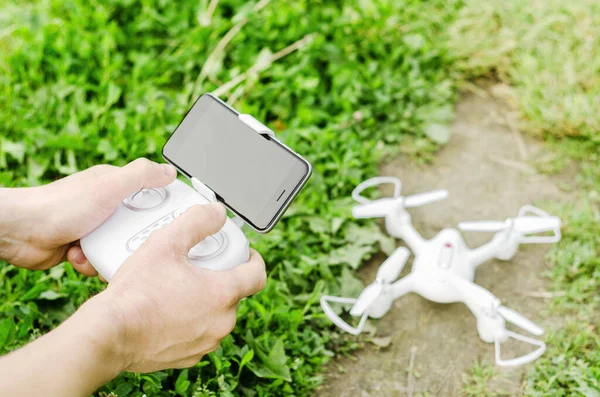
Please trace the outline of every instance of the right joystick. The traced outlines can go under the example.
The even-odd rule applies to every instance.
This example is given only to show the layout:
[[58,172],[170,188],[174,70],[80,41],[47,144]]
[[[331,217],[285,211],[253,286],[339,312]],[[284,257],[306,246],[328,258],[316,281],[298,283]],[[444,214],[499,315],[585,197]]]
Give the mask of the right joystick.
[[193,260],[205,260],[213,258],[220,254],[227,246],[227,239],[226,235],[221,232],[216,233],[216,234],[209,236],[200,242],[191,249],[188,254],[188,257]]

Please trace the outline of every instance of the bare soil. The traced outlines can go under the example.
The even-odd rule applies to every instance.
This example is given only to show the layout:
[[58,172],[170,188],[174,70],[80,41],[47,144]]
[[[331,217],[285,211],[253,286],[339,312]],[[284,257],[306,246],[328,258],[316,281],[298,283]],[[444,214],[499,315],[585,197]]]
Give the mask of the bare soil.
[[[544,208],[549,202],[569,200],[575,169],[568,169],[559,175],[551,176],[538,173],[532,165],[550,155],[544,144],[509,127],[514,121],[514,112],[491,93],[503,91],[497,86],[466,94],[458,102],[450,143],[439,152],[432,164],[421,167],[403,156],[381,167],[381,175],[397,176],[402,180],[404,195],[446,187],[451,195],[446,201],[412,210],[413,220],[419,231],[427,238],[434,237],[442,228],[455,227],[462,220],[502,220],[515,215],[523,204],[535,204]],[[391,338],[390,346],[380,347],[367,342],[351,357],[337,357],[331,362],[323,386],[317,391],[316,396],[403,396],[407,395],[460,396],[463,375],[476,361],[494,363],[494,347],[480,340],[477,333],[475,319],[463,304],[442,305],[430,302],[413,293],[398,300],[382,320],[369,320],[376,330],[376,338]],[[548,270],[544,258],[549,245],[525,245],[511,262],[491,261],[478,268],[475,281],[495,294],[505,305],[514,309],[546,328],[558,323],[544,311],[546,305],[543,298],[530,296],[545,290],[544,272]],[[499,368],[491,383],[492,388],[503,395],[516,396],[521,394],[525,372],[530,366],[515,368]],[[371,283],[384,257],[380,255],[361,269],[360,276],[366,284]],[[503,345],[505,355],[513,357],[527,352],[529,347],[513,341]],[[491,234],[468,233],[464,238],[472,248],[491,239]],[[412,380],[409,381],[408,367],[412,348],[416,348]]]

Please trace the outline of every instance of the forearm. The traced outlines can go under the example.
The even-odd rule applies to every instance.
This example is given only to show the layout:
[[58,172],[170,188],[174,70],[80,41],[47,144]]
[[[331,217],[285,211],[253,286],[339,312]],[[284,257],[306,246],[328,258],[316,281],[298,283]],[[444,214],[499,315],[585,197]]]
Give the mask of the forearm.
[[0,188],[0,260],[5,260],[9,261],[17,254],[22,242],[20,238],[22,234],[21,230],[26,221],[30,216],[25,209],[29,199],[29,189],[25,188]]
[[0,389],[5,396],[24,396],[43,395],[48,397],[55,396],[88,396],[102,385],[115,377],[128,365],[127,360],[118,350],[122,336],[101,298],[98,296],[85,303],[75,314],[56,329],[18,350],[0,358]]

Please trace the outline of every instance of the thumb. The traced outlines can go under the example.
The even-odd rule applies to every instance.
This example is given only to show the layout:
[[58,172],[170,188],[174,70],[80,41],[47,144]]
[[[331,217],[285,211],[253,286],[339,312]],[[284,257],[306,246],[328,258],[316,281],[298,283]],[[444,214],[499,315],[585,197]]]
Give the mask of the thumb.
[[189,208],[170,224],[153,234],[164,244],[166,243],[176,255],[186,255],[194,246],[207,237],[216,233],[221,230],[225,223],[226,219],[226,209],[221,203],[211,203],[202,205],[195,205]]
[[252,249],[251,248],[249,261],[223,273],[224,277],[228,278],[231,283],[230,288],[234,295],[236,302],[245,297],[255,294],[263,289],[266,284],[266,277],[265,264],[263,259],[258,252]]
[[176,169],[171,164],[160,164],[144,158],[139,158],[122,167],[111,170],[100,175],[96,178],[89,179],[88,182],[94,184],[95,189],[88,189],[107,206],[116,206],[120,201],[142,189],[149,188],[163,187],[173,182],[177,175]]

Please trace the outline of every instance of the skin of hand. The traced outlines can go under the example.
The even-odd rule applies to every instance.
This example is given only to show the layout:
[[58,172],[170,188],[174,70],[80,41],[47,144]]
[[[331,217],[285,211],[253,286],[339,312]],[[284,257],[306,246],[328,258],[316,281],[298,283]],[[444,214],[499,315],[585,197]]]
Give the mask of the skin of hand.
[[92,276],[98,274],[87,260],[78,244],[78,240],[99,226],[111,215],[122,200],[143,188],[163,187],[174,181],[178,172],[172,165],[155,163],[141,157],[123,167],[104,165],[95,166],[52,183],[39,187],[12,189],[0,189],[0,208],[4,209],[0,223],[0,257],[19,267],[38,270],[47,269],[68,259],[78,271],[85,275]]
[[216,349],[222,338],[229,334],[235,325],[237,304],[240,299],[260,291],[266,284],[265,264],[259,254],[253,251],[248,262],[226,271],[211,271],[193,266],[187,259],[187,252],[200,241],[220,230],[226,219],[226,210],[220,203],[192,206],[170,224],[154,232],[144,244],[121,266],[105,290],[88,301],[61,326],[26,346],[0,359],[0,374],[12,374],[7,377],[0,376],[0,390],[7,395],[33,395],[41,390],[45,396],[85,396],[123,371],[148,372],[168,368],[180,368],[193,366],[206,354]]
[[192,206],[168,226],[153,233],[133,260],[126,261],[114,276],[106,291],[118,305],[118,312],[122,318],[121,323],[126,324],[125,334],[136,343],[129,341],[123,345],[131,348],[123,353],[130,359],[126,370],[138,372],[148,372],[166,368],[180,368],[193,366],[207,353],[215,350],[223,337],[229,334],[235,325],[237,304],[240,299],[258,292],[266,285],[265,265],[259,254],[253,250],[248,262],[227,271],[211,271],[193,266],[188,260],[187,255],[190,249],[205,238],[218,232],[225,224],[226,212],[224,205],[216,204]]

